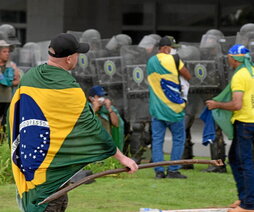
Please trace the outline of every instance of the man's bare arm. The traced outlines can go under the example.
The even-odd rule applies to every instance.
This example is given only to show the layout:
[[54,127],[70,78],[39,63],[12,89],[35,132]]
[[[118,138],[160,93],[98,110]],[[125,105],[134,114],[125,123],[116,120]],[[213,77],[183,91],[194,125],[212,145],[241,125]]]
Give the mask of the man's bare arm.
[[189,81],[191,79],[191,75],[188,69],[184,66],[181,70],[179,70],[181,76],[182,76],[187,80]]
[[115,155],[114,156],[121,164],[129,168],[131,170],[127,173],[133,173],[137,171],[138,170],[138,166],[135,161],[130,158],[126,156],[117,148],[117,151]]
[[209,110],[216,109],[216,108],[221,109],[227,110],[234,111],[240,110],[242,107],[242,101],[244,93],[242,92],[233,92],[232,101],[228,102],[219,102],[212,100],[210,100],[206,101],[206,104]]

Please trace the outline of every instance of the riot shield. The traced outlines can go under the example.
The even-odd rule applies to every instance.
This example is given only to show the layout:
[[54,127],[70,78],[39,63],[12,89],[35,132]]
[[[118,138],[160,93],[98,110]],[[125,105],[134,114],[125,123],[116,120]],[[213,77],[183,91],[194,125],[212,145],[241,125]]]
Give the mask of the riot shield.
[[148,55],[152,53],[147,49],[132,45],[133,46],[125,46],[121,48],[121,55],[123,59],[123,63],[124,99],[124,116],[126,120],[129,125],[128,138],[126,141],[124,152],[129,152],[134,160],[138,163],[143,159],[151,160],[150,156],[151,152],[148,146],[151,142],[151,128],[150,124],[149,103],[149,94],[147,78],[146,71],[146,64],[149,56]]
[[221,46],[222,53],[223,55],[227,55],[229,49],[235,44],[236,40],[236,36],[225,36],[224,39],[220,39],[219,42]]
[[41,58],[40,59],[39,64],[43,64],[47,62],[48,58],[48,49],[50,42],[50,40],[46,40],[48,41],[43,41],[37,42],[38,47],[39,46]]
[[225,36],[223,40],[222,38],[219,42],[220,43],[223,56],[223,60],[224,68],[224,75],[225,83],[227,84],[230,80],[231,79],[234,72],[230,66],[229,67],[227,55],[228,54],[228,50],[235,44],[236,40],[236,36]]
[[150,121],[149,108],[149,97],[148,84],[146,74],[147,52],[146,50],[147,49],[132,45],[130,46],[125,46],[121,48],[121,54],[123,58],[124,63],[123,64],[124,76],[123,74],[125,84],[124,89],[124,94],[125,104],[124,113],[125,119],[131,123],[140,122]]
[[[180,56],[184,61],[186,66],[189,70],[192,76],[190,83],[190,92],[197,92],[201,93],[208,92],[217,93],[226,85],[225,78],[223,60],[223,55],[221,51],[221,47],[218,40],[215,36],[211,35],[203,35],[202,40],[199,47],[197,44],[182,45],[178,51]],[[210,91],[206,90],[210,88]]]
[[96,71],[97,79],[98,81],[94,84],[98,84],[104,87],[108,91],[109,97],[113,102],[113,103],[116,107],[122,116],[123,114],[123,88],[122,67],[122,57],[118,56],[113,56],[115,57],[105,57],[95,58]]
[[19,56],[19,61],[18,65],[20,69],[24,72],[28,71],[31,67],[37,66],[40,62],[41,58],[40,49],[39,45],[33,42],[28,42],[20,49]]
[[248,48],[249,48],[252,59],[253,62],[254,60],[254,41],[251,41],[249,44]]
[[124,34],[119,34],[114,36],[110,39],[103,39],[100,41],[102,49],[95,51],[95,55],[96,75],[96,79],[95,84],[101,85],[107,89],[109,94],[110,99],[112,99],[114,104],[117,108],[122,117],[124,109],[123,90],[123,83],[122,58],[120,55],[120,51],[121,47],[131,42],[130,37]]
[[80,85],[84,92],[87,93],[89,90],[94,84],[94,79],[96,76],[95,63],[95,59],[94,52],[92,51],[90,51],[85,54],[79,54],[78,62],[75,68],[72,72],[72,74]]
[[[191,133],[190,129],[197,115],[199,115],[203,109],[205,101],[212,98],[218,94],[226,85],[225,72],[224,66],[225,62],[225,58],[222,52],[221,45],[219,41],[222,40],[211,34],[204,34],[202,38],[200,45],[194,44],[196,45],[191,44],[185,48],[181,47],[179,50],[179,55],[184,59],[185,65],[191,73],[192,77],[190,81],[189,100],[186,109],[186,117],[185,121],[186,125],[186,137],[185,148],[183,158],[185,159],[189,159],[193,158],[193,144],[191,141]],[[219,140],[222,142],[224,142],[222,134],[220,136],[215,143]],[[219,171],[223,172],[224,170],[213,169],[213,171]],[[184,168],[193,168],[193,166],[184,166]],[[214,149],[213,148],[214,152],[218,152],[218,149]],[[196,52],[196,54],[192,54]],[[220,145],[224,147],[226,146]]]

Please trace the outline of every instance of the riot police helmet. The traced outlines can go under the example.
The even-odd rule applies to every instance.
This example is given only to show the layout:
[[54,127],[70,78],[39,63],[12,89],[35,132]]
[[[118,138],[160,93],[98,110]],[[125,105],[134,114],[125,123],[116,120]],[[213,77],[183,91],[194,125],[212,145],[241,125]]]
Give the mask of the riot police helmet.
[[81,39],[80,37],[80,42],[86,42],[90,43],[95,40],[100,40],[101,38],[101,36],[98,30],[94,29],[89,29],[85,30],[82,34]]
[[19,45],[21,44],[18,40],[16,36],[16,31],[14,27],[15,26],[13,26],[9,24],[2,24],[0,27],[0,31],[4,33],[5,34],[7,39],[8,39],[7,42],[13,45]]

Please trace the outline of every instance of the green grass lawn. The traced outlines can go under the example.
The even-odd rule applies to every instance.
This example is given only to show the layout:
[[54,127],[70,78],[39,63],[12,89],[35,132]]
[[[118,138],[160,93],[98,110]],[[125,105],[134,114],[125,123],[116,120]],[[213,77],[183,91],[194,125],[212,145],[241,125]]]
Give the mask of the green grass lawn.
[[[195,165],[195,170],[181,170],[182,173],[188,176],[188,179],[155,179],[153,169],[143,169],[132,175],[125,173],[119,175],[115,177],[105,177],[96,179],[96,182],[80,186],[69,193],[69,203],[68,212],[79,212],[83,211],[88,212],[138,212],[140,208],[146,207],[149,208],[155,208],[167,210],[172,209],[204,208],[209,207],[226,207],[237,199],[235,184],[228,166],[228,173],[223,174],[217,173],[205,173],[200,171],[208,166],[206,165]],[[0,212],[14,212],[19,211],[15,199],[15,185],[0,185]]]

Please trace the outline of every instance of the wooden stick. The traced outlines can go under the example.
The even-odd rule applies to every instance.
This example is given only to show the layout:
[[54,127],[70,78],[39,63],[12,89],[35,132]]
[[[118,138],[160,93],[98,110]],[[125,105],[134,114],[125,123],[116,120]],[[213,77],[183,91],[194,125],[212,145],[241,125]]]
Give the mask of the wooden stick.
[[[51,201],[56,199],[77,187],[89,181],[106,175],[115,174],[123,172],[128,172],[130,168],[124,167],[126,168],[120,168],[112,170],[108,170],[90,175],[85,177],[77,182],[66,187],[62,189],[51,195],[38,204],[39,205],[50,202]],[[161,166],[191,164],[207,164],[216,166],[220,166],[224,165],[222,161],[220,160],[205,160],[194,159],[190,160],[184,160],[166,161],[153,163],[137,165],[139,169],[149,168]]]

